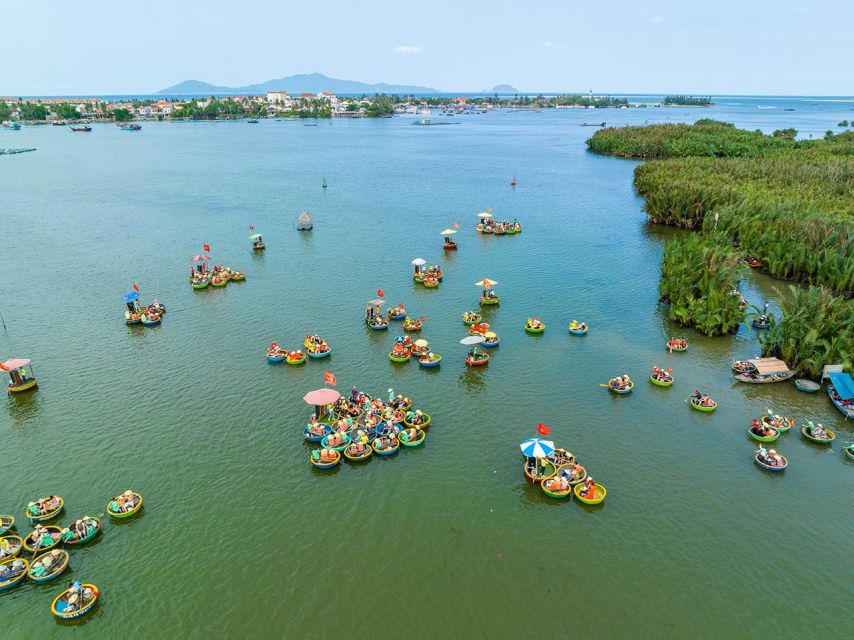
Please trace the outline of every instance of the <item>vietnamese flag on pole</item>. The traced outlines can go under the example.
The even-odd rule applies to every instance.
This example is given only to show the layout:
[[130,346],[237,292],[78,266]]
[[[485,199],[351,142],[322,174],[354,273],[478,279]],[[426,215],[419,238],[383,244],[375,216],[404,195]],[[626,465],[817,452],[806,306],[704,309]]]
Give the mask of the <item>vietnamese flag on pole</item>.
[[460,225],[458,224],[460,223],[455,222],[453,225],[454,228],[457,229],[458,229]]
[[204,246],[203,247],[204,251],[209,252],[210,252],[210,245],[206,243],[202,245]]
[[381,298],[384,297],[384,293],[382,289],[378,289],[377,292],[377,296]]
[[540,422],[537,427],[537,432],[542,435],[547,436],[550,434],[550,428],[542,423]]
[[249,228],[249,230],[254,230],[254,226],[252,225],[250,225]]
[[133,285],[133,288],[138,294],[140,290],[138,285],[135,282]]
[[324,371],[324,382],[333,386],[336,386],[337,380],[333,373],[329,371]]

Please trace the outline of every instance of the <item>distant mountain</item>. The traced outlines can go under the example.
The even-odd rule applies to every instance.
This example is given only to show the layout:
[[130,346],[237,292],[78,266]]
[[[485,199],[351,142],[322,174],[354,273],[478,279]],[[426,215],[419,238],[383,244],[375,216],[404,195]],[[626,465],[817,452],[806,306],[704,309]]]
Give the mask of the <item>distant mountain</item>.
[[494,87],[491,91],[492,93],[507,94],[515,94],[520,92],[516,88],[511,85],[507,84],[499,84]]
[[333,91],[340,94],[371,94],[375,93],[420,94],[440,93],[436,89],[419,86],[385,84],[370,84],[354,81],[331,78],[319,73],[311,74],[299,74],[241,87],[229,87],[217,86],[196,80],[188,80],[157,92],[158,95],[168,95],[172,96],[183,95],[238,94],[263,94],[269,91],[283,91],[293,94],[306,92],[317,93],[323,91]]

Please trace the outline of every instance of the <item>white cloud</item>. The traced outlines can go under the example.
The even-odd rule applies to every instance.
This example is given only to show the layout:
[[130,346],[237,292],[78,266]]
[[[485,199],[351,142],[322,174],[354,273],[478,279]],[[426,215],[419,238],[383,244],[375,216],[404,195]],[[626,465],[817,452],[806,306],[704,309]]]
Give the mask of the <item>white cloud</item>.
[[659,24],[665,22],[664,18],[656,16],[656,17],[649,18],[651,23]]
[[407,45],[402,45],[394,47],[393,52],[396,54],[408,55],[412,55],[419,54],[423,52],[423,47],[419,46]]
[[566,49],[566,46],[562,44],[556,43],[546,40],[541,43],[541,46],[545,48],[557,49],[561,50]]

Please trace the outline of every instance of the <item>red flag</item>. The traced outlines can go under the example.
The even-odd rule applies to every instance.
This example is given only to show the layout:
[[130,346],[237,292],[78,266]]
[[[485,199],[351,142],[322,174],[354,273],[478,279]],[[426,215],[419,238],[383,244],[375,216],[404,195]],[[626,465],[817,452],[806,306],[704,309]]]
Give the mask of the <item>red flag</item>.
[[210,252],[210,245],[206,243],[202,245],[204,246],[203,247],[204,251],[209,252]]
[[324,382],[333,386],[336,386],[337,381],[333,373],[329,371],[324,371]]
[[454,229],[459,228],[460,224],[455,222],[453,225]]
[[542,435],[547,436],[550,434],[550,428],[542,423],[540,422],[537,427],[537,432]]
[[254,230],[254,226],[252,225],[250,225],[249,228],[249,230]]
[[6,367],[3,361],[0,361],[0,371],[9,372],[9,368]]
[[383,296],[384,298],[384,293],[382,289],[378,289],[377,292],[377,296],[382,298]]
[[135,282],[133,285],[133,289],[138,293],[140,291],[139,287]]

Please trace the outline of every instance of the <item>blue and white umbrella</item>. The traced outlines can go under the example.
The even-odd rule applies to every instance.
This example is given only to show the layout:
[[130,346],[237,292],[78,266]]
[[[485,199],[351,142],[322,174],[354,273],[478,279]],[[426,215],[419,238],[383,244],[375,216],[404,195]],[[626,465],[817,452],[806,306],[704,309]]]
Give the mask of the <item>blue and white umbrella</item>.
[[551,441],[545,440],[538,438],[532,438],[520,444],[520,448],[523,455],[527,457],[540,458],[546,457],[552,453],[555,449],[554,443]]

